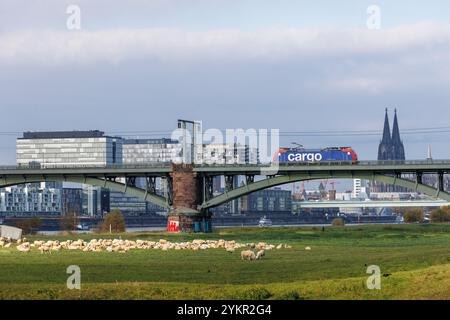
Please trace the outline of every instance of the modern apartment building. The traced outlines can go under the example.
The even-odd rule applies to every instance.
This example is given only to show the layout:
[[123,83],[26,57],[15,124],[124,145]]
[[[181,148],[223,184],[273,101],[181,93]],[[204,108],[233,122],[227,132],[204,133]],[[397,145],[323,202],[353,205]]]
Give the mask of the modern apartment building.
[[83,188],[61,188],[61,215],[81,215],[83,212],[82,208],[83,198]]
[[67,166],[102,166],[122,163],[122,139],[118,137],[106,136],[103,131],[94,130],[89,131],[71,131],[49,132],[24,132],[22,137],[17,139],[16,144],[16,156],[18,165],[38,165],[44,167]]
[[83,215],[96,216],[102,216],[110,211],[110,190],[98,187],[94,187],[89,185],[83,185],[82,207],[82,211]]
[[257,150],[251,149],[247,146],[240,145],[236,144],[232,145],[226,144],[205,144],[203,147],[203,163],[208,164],[256,164],[259,162],[259,158]]
[[131,216],[137,216],[144,215],[148,213],[148,203],[138,198],[139,197],[128,196],[121,192],[110,191],[110,205],[111,209],[119,209],[124,215]]
[[61,211],[61,190],[57,189],[36,187],[36,185],[27,185],[19,187],[11,187],[3,188],[0,192],[0,216],[25,216],[37,214],[46,215],[59,215]]
[[146,164],[169,163],[173,161],[176,157],[180,157],[181,147],[178,141],[165,138],[159,139],[129,139],[123,140],[123,164]]
[[252,193],[246,196],[241,203],[241,208],[242,212],[292,212],[292,194],[290,190],[284,190],[280,188],[273,188],[259,191]]

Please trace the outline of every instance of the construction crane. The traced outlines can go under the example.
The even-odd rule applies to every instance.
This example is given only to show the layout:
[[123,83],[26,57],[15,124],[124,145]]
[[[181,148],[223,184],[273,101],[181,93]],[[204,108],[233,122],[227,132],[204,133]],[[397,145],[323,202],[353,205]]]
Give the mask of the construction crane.
[[332,179],[323,179],[323,183],[322,181],[324,188],[325,191],[328,184],[328,182],[331,186],[331,189],[329,190],[335,190],[335,184],[340,184],[340,182],[337,182]]

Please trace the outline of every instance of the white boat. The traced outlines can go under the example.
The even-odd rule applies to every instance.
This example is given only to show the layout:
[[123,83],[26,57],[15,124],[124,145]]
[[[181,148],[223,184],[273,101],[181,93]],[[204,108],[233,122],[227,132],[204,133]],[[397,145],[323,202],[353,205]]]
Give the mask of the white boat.
[[262,227],[272,226],[272,222],[269,218],[268,220],[265,216],[263,217],[259,220],[259,226]]
[[396,218],[395,222],[398,223],[404,223],[404,218],[400,215],[399,214]]
[[88,225],[80,224],[79,223],[76,227],[77,230],[84,231],[89,231],[90,229]]

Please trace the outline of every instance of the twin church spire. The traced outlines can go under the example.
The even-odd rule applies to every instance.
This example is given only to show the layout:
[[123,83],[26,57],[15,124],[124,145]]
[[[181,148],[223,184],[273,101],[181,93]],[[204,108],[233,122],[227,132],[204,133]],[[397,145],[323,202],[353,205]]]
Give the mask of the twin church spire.
[[382,139],[379,145],[378,152],[378,160],[405,160],[405,155],[404,146],[402,141],[400,137],[400,132],[398,123],[397,112],[395,108],[393,127],[392,134],[391,134],[388,115],[388,109],[386,108],[385,118]]

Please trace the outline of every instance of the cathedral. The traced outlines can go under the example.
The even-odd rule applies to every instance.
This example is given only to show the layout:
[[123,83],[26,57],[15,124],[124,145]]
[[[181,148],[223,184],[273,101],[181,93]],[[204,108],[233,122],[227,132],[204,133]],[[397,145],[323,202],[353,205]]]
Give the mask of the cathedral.
[[393,126],[392,134],[391,134],[388,116],[388,110],[386,109],[382,140],[381,141],[378,148],[378,160],[405,160],[405,152],[403,143],[400,137],[400,133],[397,116],[397,111],[395,110]]
[[[400,132],[398,123],[397,112],[395,108],[394,115],[393,128],[391,133],[389,122],[388,111],[386,107],[385,119],[384,122],[383,135],[378,148],[378,161],[401,161],[405,160],[405,152],[403,143],[400,137]],[[404,188],[387,185],[380,183],[372,183],[372,191],[377,192],[402,192],[406,191]]]

